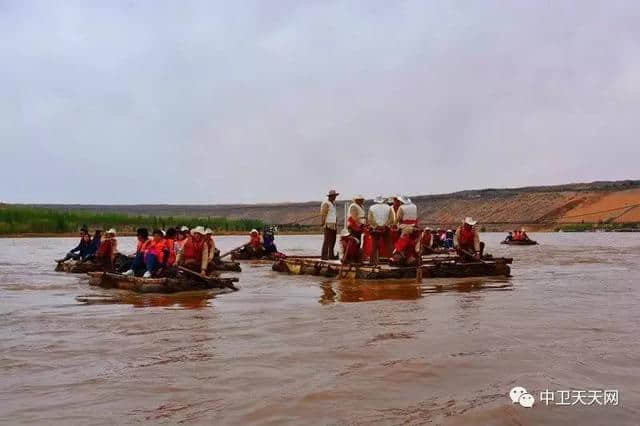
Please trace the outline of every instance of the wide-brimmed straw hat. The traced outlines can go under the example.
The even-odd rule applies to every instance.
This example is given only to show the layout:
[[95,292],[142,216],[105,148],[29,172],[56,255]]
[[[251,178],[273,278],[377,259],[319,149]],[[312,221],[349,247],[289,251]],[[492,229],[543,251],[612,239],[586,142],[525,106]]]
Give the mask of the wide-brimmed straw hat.
[[110,234],[114,235],[116,234],[116,230],[114,228],[110,228],[110,229],[106,231],[106,234]]
[[204,234],[207,235],[212,235],[213,233],[212,229],[208,228],[206,228]]
[[204,235],[205,231],[203,227],[201,226],[196,226],[191,230],[191,234],[196,235],[194,234],[199,234]]
[[474,220],[473,221],[472,217],[465,217],[464,222],[464,223],[468,225],[473,226],[478,222]]
[[336,195],[334,196],[340,195],[336,190],[332,189],[328,192],[327,196],[331,196]]
[[374,203],[379,204],[384,204],[386,202],[385,198],[381,196],[376,196],[374,200]]
[[189,230],[190,229],[186,226],[183,226],[180,228],[180,232],[188,232]]
[[365,198],[362,194],[358,194],[353,197],[353,199],[354,201],[359,200],[365,200]]
[[252,234],[255,233],[259,233],[259,231],[255,229],[253,229],[249,232]]

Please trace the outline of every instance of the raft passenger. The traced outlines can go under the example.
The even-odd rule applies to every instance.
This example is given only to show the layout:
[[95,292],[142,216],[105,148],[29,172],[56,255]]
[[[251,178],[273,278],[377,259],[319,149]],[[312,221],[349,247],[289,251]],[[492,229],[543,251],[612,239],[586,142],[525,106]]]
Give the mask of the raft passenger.
[[191,234],[187,239],[182,248],[178,253],[176,263],[181,266],[184,266],[195,271],[199,269],[201,274],[206,274],[208,263],[208,246],[205,240],[204,235],[205,229],[201,226],[197,226],[191,230]]
[[353,201],[349,208],[349,213],[347,223],[347,228],[350,232],[351,236],[358,239],[358,241],[361,241],[362,232],[364,231],[365,220],[364,201],[364,197],[361,195],[356,195],[353,199]]
[[321,224],[324,236],[321,255],[322,260],[336,259],[335,248],[337,233],[337,217],[335,201],[339,193],[332,189],[327,193],[327,200],[322,202],[320,212],[321,210]]
[[91,236],[85,230],[81,230],[81,237],[80,241],[76,247],[69,251],[63,259],[57,260],[58,263],[67,261],[71,259],[75,260],[79,260],[83,261],[92,254],[91,250],[92,246],[91,241]]
[[374,198],[374,204],[369,208],[368,215],[368,224],[370,228],[372,243],[372,249],[370,259],[372,263],[377,264],[380,252],[383,252],[388,258],[392,252],[391,230],[390,228],[394,220],[393,213],[391,207],[386,204],[385,199],[381,196]]
[[475,221],[470,217],[466,217],[463,222],[462,226],[457,229],[454,239],[454,245],[458,252],[458,255],[464,260],[480,260],[483,253],[484,243],[480,241],[479,235],[474,226],[476,225],[477,221]]
[[265,254],[273,254],[278,253],[277,248],[275,244],[275,229],[272,227],[266,227],[263,231],[263,249]]
[[101,240],[100,244],[96,252],[95,257],[95,261],[99,264],[103,266],[103,270],[110,271],[114,269],[115,257],[117,253],[117,249],[116,230],[113,228],[110,229],[105,232],[105,238]]

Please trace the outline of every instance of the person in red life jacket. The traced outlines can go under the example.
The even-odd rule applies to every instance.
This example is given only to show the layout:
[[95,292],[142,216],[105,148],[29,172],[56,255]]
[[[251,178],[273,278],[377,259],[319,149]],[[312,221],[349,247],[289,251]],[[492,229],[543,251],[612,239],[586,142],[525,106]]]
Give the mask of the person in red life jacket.
[[359,239],[354,236],[348,229],[343,229],[340,235],[341,263],[346,264],[353,264],[361,262],[362,255],[360,247],[360,243]]
[[144,266],[144,260],[145,254],[147,249],[151,243],[151,240],[149,240],[149,234],[147,228],[138,228],[137,231],[137,243],[135,256],[132,264],[131,268],[124,273],[125,276],[131,276],[135,275],[137,271],[141,270]]
[[389,258],[392,252],[391,245],[391,240],[390,227],[393,223],[394,217],[391,207],[386,204],[385,199],[381,196],[374,198],[374,204],[369,208],[368,215],[368,222],[372,244],[370,258],[372,263],[377,264],[380,254]]
[[115,237],[117,232],[112,228],[106,231],[104,238],[101,241],[99,245],[95,255],[95,259],[96,263],[102,265],[104,271],[112,271],[114,268],[114,263],[117,252],[117,241]]
[[520,232],[520,237],[522,241],[528,241],[529,239],[529,238],[524,228],[522,228]]
[[146,270],[143,276],[145,278],[150,278],[160,270],[166,266],[169,256],[169,250],[162,231],[158,229],[154,229],[152,233],[152,239],[145,250],[144,263]]
[[456,231],[454,239],[454,245],[460,257],[464,260],[480,260],[484,249],[484,243],[480,242],[479,234],[475,228],[477,221],[475,221],[470,217],[466,217],[462,225]]
[[201,226],[197,226],[191,230],[191,235],[188,237],[181,250],[178,251],[176,262],[177,265],[186,267],[195,271],[200,271],[201,274],[206,275],[208,264],[208,246],[204,237],[205,229]]
[[417,243],[421,233],[415,229],[417,228],[407,226],[402,229],[400,238],[398,240],[394,248],[394,252],[389,262],[392,266],[412,266],[416,264],[418,255],[416,248]]
[[175,264],[177,253],[177,247],[176,242],[178,233],[175,228],[171,227],[172,228],[167,229],[165,236],[165,244],[167,248],[168,252],[168,257],[166,262],[166,266],[172,266]]
[[347,224],[347,229],[350,231],[351,235],[361,241],[361,235],[364,230],[365,222],[364,199],[363,195],[356,195],[353,199],[353,203],[349,206]]
[[427,227],[423,230],[420,240],[421,253],[424,255],[431,254],[433,253],[432,244],[432,237],[433,237],[431,228]]
[[522,239],[522,235],[521,231],[517,230],[515,230],[513,236],[513,240],[516,241],[521,241]]

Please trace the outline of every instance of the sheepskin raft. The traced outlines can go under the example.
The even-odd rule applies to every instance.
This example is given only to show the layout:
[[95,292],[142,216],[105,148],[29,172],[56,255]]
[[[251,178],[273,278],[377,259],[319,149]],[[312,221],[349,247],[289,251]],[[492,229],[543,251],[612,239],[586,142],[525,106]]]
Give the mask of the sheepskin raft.
[[114,288],[124,290],[128,290],[141,293],[169,293],[207,289],[233,289],[233,283],[237,282],[239,278],[229,278],[211,277],[206,280],[186,278],[144,278],[111,273],[95,272],[89,274],[89,284],[105,288]]
[[233,261],[213,261],[209,263],[208,268],[209,271],[215,271],[236,272],[241,272],[241,268],[240,263]]
[[533,240],[513,240],[509,241],[505,240],[500,242],[502,243],[500,244],[511,245],[538,245],[537,241]]
[[[397,267],[382,263],[376,266],[365,264],[341,265],[340,261],[290,257],[276,261],[271,268],[278,272],[299,275],[313,275],[329,277],[336,277],[341,274],[340,278],[351,279],[369,279],[374,280],[416,278],[417,267]],[[423,256],[422,273],[422,278],[471,277],[496,276],[510,276],[510,266],[512,259],[508,258],[494,258],[488,255],[481,261],[462,262],[458,256]]]
[[86,273],[100,271],[102,270],[102,265],[97,264],[91,261],[82,262],[80,261],[70,260],[63,262],[57,262],[55,269],[56,272],[79,273]]

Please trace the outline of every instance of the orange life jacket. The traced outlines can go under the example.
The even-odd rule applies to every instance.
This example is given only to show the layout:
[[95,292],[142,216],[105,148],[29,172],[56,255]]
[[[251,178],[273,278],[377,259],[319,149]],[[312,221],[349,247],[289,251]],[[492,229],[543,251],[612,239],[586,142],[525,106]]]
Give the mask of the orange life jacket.
[[102,240],[98,249],[96,252],[96,256],[98,259],[105,258],[110,259],[112,254],[114,244],[114,240],[112,239],[104,239],[106,240]]
[[424,247],[431,247],[432,237],[432,236],[431,232],[424,231],[421,238],[421,246]]
[[167,249],[166,241],[163,239],[158,241],[150,240],[150,244],[146,247],[145,255],[150,254],[154,255],[160,262],[164,260],[164,255],[163,251]]
[[148,239],[144,241],[139,241],[138,239],[137,245],[136,252],[142,252],[146,251],[146,250],[151,243],[151,240]]
[[465,226],[461,226],[459,230],[459,234],[458,241],[460,248],[466,250],[475,250],[475,244],[474,246],[476,232],[474,228],[469,229]]
[[408,257],[411,256],[415,257],[416,253],[415,249],[416,241],[408,235],[402,235],[397,241],[394,248],[394,252],[401,253]]
[[257,249],[261,246],[260,234],[251,234],[249,243],[252,248]]
[[168,239],[165,239],[166,248],[168,249],[169,253],[167,261],[167,265],[172,265],[175,263],[176,257],[176,253],[175,246],[176,240],[170,238],[166,238]]
[[203,258],[202,257],[203,251],[206,243],[204,239],[202,239],[199,241],[195,241],[192,237],[188,237],[187,241],[183,244],[183,254],[185,259],[189,259],[199,261]]

